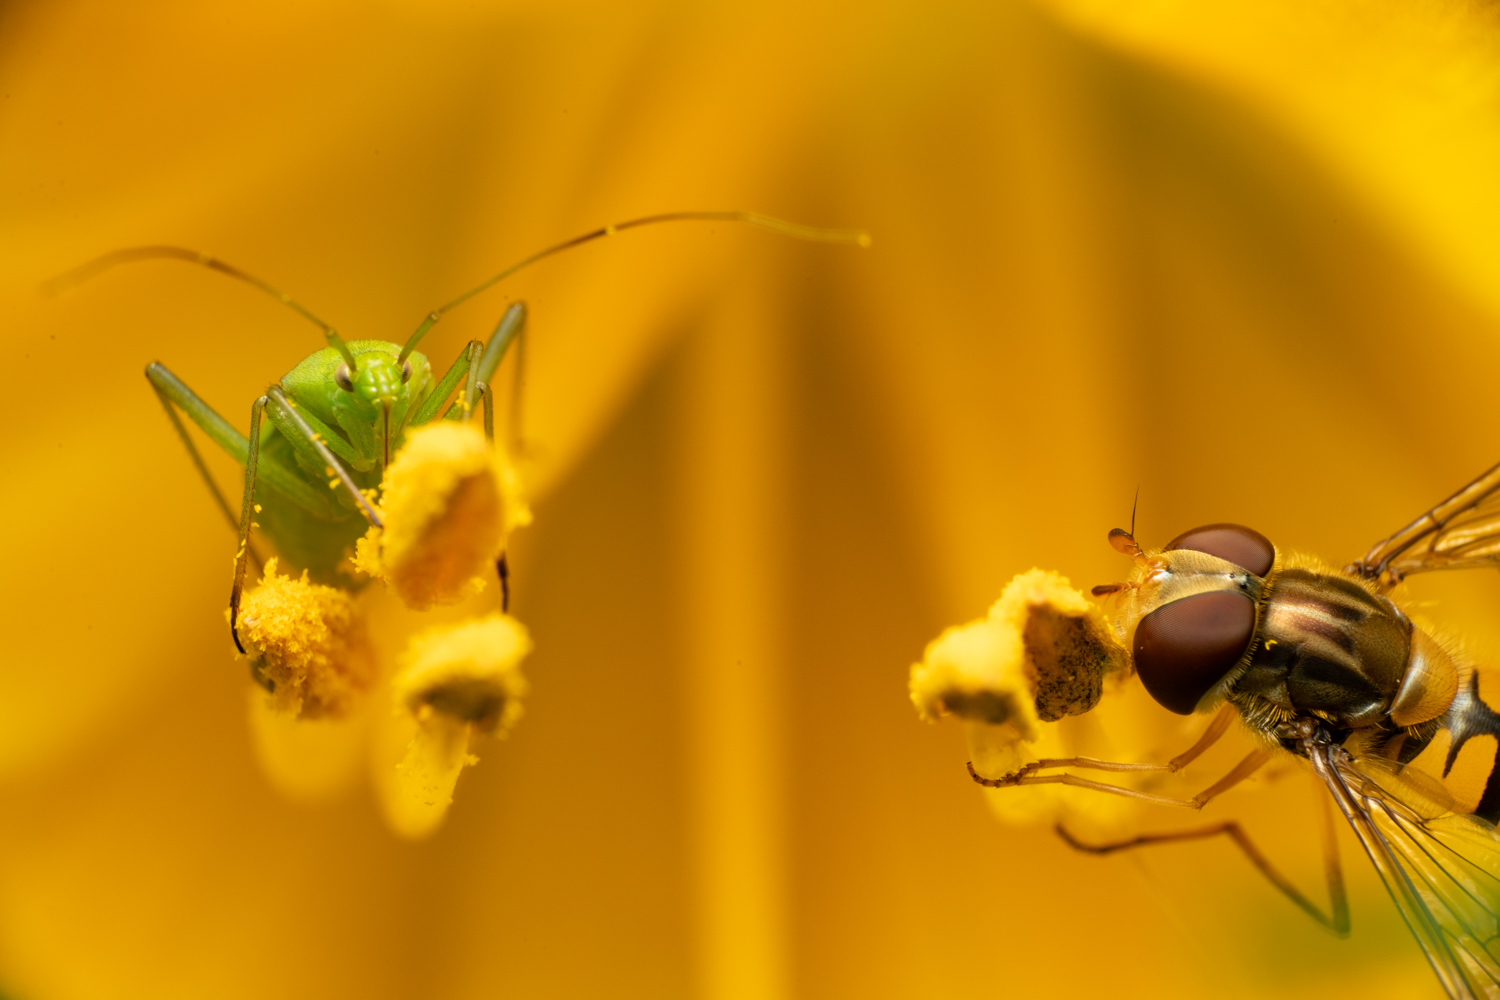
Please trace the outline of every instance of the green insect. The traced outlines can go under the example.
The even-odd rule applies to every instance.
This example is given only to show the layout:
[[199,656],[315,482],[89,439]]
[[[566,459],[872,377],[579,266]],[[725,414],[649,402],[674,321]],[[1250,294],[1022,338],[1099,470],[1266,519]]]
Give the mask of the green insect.
[[[160,362],[152,362],[144,371],[206,485],[238,536],[229,614],[231,637],[242,654],[238,616],[249,561],[260,562],[251,544],[252,527],[260,527],[286,561],[307,569],[314,581],[350,587],[337,568],[368,525],[382,526],[372,499],[408,431],[437,419],[464,420],[481,406],[486,434],[493,439],[493,395],[488,383],[513,343],[518,354],[512,406],[518,414],[527,309],[521,302],[508,307],[488,342],[471,341],[439,380],[418,346],[431,328],[450,310],[533,263],[573,247],[632,228],[674,221],[742,222],[798,239],[869,246],[871,238],[864,232],[813,228],[750,212],[667,212],[596,229],[528,256],[428,314],[403,345],[377,340],[345,341],[334,328],[287,295],[255,277],[210,256],[172,246],[136,247],[109,253],[50,281],[46,290],[57,291],[93,277],[118,264],[168,258],[195,263],[251,285],[279,300],[322,330],[328,346],[308,356],[252,403],[248,438],[243,435]],[[244,467],[243,494],[238,518],[215,482],[180,417],[179,410]],[[496,563],[504,606],[509,604],[508,570],[503,552]],[[444,409],[456,389],[460,394]]]

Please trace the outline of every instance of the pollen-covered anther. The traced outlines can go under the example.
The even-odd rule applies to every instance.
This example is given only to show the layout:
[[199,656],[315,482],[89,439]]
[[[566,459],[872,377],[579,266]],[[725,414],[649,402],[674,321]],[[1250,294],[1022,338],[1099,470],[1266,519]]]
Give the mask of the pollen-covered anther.
[[468,751],[477,735],[504,735],[522,715],[521,700],[528,688],[519,666],[532,647],[524,626],[506,614],[494,613],[476,621],[430,629],[414,637],[391,684],[396,713],[405,718],[413,734],[399,763],[386,805],[393,827],[407,836],[422,836],[436,828],[452,800],[454,786],[463,767],[478,762]]
[[372,685],[376,673],[361,618],[350,595],[339,589],[310,583],[305,572],[299,579],[277,573],[274,557],[267,561],[261,582],[244,596],[237,622],[237,633],[249,656],[253,677],[269,691],[269,704],[274,710],[307,719],[343,717]]
[[407,605],[417,610],[460,601],[481,590],[510,530],[528,522],[531,516],[520,498],[513,473],[477,428],[449,421],[438,421],[410,432],[404,448],[385,473],[380,514],[385,527],[371,530],[357,544],[355,564],[361,570],[386,581]]
[[1013,579],[985,619],[949,629],[927,646],[923,661],[910,669],[910,695],[920,715],[930,720],[947,713],[987,724],[1014,726],[1018,739],[1035,740],[1039,724],[1086,712],[1100,700],[1105,675],[1126,665],[1125,654],[1096,605],[1072,588],[1064,578],[1049,571],[1033,570]]

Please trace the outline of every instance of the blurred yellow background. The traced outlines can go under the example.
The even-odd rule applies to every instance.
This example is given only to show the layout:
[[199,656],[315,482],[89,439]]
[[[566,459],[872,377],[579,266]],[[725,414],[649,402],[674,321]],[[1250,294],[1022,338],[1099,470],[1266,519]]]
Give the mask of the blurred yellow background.
[[[1500,359],[1500,37],[1494,12],[1473,3],[1091,0],[898,3],[131,3],[37,0],[0,7],[0,340],[7,363],[0,449],[0,993],[21,1000],[109,997],[699,997],[717,1000],[847,997],[1438,997],[1437,983],[1349,839],[1355,934],[1336,942],[1273,892],[1227,844],[1212,842],[1101,859],[1074,854],[1048,831],[999,825],[966,775],[960,727],[921,725],[905,697],[906,668],[943,627],[980,615],[1013,575],[1038,564],[1088,587],[1124,573],[1104,533],[1125,523],[1138,485],[1143,543],[1218,519],[1247,522],[1282,545],[1348,561],[1500,456],[1494,385]],[[40,281],[105,251],[149,242],[202,248],[285,288],[352,338],[403,339],[425,312],[526,253],[597,225],[654,211],[736,207],[875,233],[871,251],[800,244],[733,226],[660,227],[597,243],[530,271],[446,318],[425,349],[442,366],[518,297],[532,306],[528,412],[536,522],[515,540],[515,611],[536,638],[526,719],[462,778],[446,828],[417,845],[392,838],[363,786],[319,806],[282,801],[257,769],[245,723],[245,680],[222,621],[233,545],[140,372],[160,359],[239,426],[256,394],[320,344],[315,331],[270,300],[201,270],[159,263],[115,271],[56,300],[37,296]],[[1241,818],[1284,870],[1321,900],[1311,788],[1294,773],[1227,796],[1209,812]],[[1414,584],[1413,597],[1482,653],[1500,649],[1493,572]],[[1143,705],[1167,755],[1192,740],[1190,725]]]

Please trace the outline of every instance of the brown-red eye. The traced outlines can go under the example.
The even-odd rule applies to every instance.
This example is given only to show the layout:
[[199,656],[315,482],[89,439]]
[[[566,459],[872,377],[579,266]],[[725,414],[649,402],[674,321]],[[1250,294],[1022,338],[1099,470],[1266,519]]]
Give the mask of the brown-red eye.
[[1265,577],[1274,562],[1275,550],[1269,540],[1259,533],[1245,526],[1229,523],[1221,523],[1200,527],[1179,535],[1165,546],[1166,550],[1194,550],[1224,559],[1245,569],[1255,576]]
[[1164,707],[1178,714],[1191,714],[1201,699],[1234,667],[1250,643],[1255,625],[1255,606],[1247,596],[1234,591],[1209,591],[1171,602],[1146,615],[1137,626],[1132,652],[1137,671],[1148,693]]

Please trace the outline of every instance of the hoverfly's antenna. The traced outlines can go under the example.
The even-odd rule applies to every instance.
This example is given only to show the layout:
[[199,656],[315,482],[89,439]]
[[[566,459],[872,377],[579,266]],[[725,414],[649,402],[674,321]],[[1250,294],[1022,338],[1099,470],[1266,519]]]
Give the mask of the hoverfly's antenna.
[[585,243],[629,229],[662,223],[684,221],[716,221],[744,223],[797,239],[816,242],[838,243],[869,247],[872,241],[870,234],[861,230],[838,230],[807,226],[747,211],[684,211],[645,216],[602,227],[539,251],[510,266],[451,301],[429,313],[405,344],[398,357],[398,363],[405,360],[431,328],[450,310],[521,270],[543,259]]
[[156,259],[172,259],[200,265],[255,287],[290,308],[322,330],[329,346],[338,351],[352,377],[357,370],[355,357],[335,329],[285,293],[258,278],[207,254],[175,246],[160,245],[127,248],[111,252],[50,279],[41,286],[42,294],[50,296],[61,293],[118,265]]
[[[1161,556],[1147,557],[1134,536],[1140,489],[1138,485],[1133,502],[1130,530],[1115,528],[1109,532],[1108,539],[1111,546],[1117,551],[1132,558],[1137,564],[1148,569],[1162,569],[1168,564]],[[1092,587],[1091,592],[1096,597],[1106,596],[1138,586],[1137,583],[1123,582]]]

